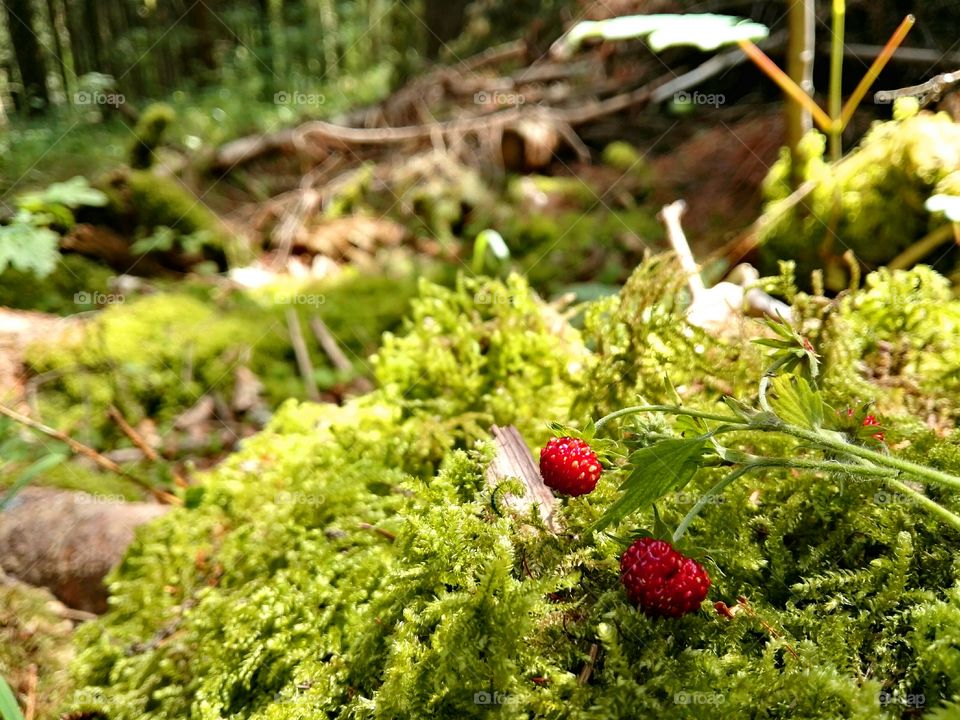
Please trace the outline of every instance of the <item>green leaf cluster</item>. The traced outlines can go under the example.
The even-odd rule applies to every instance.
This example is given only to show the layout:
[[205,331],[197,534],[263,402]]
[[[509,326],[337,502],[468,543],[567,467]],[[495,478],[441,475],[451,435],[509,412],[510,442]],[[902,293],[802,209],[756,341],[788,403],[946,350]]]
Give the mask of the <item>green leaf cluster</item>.
[[59,251],[60,232],[69,229],[75,222],[73,210],[81,206],[97,207],[107,204],[107,198],[102,192],[90,187],[85,178],[78,176],[64,182],[54,183],[43,190],[21,194],[16,200],[17,211],[7,223],[0,225],[0,275],[9,267],[18,271],[31,273],[38,278],[44,278],[52,273],[60,256]]

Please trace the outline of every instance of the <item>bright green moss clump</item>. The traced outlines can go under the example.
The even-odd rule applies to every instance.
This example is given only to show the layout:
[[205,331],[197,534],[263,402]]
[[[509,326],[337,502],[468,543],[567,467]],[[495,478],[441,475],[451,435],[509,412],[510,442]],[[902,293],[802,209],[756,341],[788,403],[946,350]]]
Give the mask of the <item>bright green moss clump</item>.
[[[291,308],[298,313],[321,389],[345,382],[367,370],[363,359],[375,350],[381,333],[398,325],[417,286],[412,277],[378,277],[347,273],[342,278],[302,287],[282,287],[261,291],[217,292],[202,284],[182,286],[179,292],[154,294],[110,305],[87,324],[53,342],[38,342],[26,352],[30,370],[36,374],[48,373],[48,380],[38,387],[42,416],[55,419],[55,425],[100,448],[122,438],[106,411],[111,404],[118,406],[132,424],[150,416],[165,433],[176,417],[193,406],[204,394],[215,394],[228,404],[235,388],[237,367],[248,367],[262,383],[264,400],[268,408],[304,393],[303,379],[298,372],[285,315]],[[320,316],[357,366],[354,372],[336,372],[310,332],[308,322],[312,315]]]
[[[800,278],[806,279],[813,269],[826,268],[828,286],[837,291],[845,286],[843,254],[849,249],[870,268],[885,264],[943,223],[932,219],[923,204],[933,194],[943,191],[945,179],[960,166],[960,127],[946,114],[921,113],[874,126],[857,149],[834,167],[824,160],[825,137],[811,132],[801,143],[806,159],[800,173],[803,180],[813,180],[817,185],[809,196],[789,210],[781,211],[781,202],[789,196],[790,159],[786,151],[766,180],[768,222],[761,232],[761,253],[767,271],[774,271],[779,258],[796,259]],[[940,247],[931,258],[941,258],[944,249]],[[941,266],[949,269],[956,262],[955,258]]]
[[[733,347],[684,332],[675,296],[653,292],[664,264],[641,268],[618,300],[599,305],[585,332],[594,354],[517,279],[501,283],[464,281],[451,291],[424,284],[404,332],[387,338],[375,362],[382,388],[341,407],[286,403],[270,425],[206,479],[201,501],[146,526],[112,578],[112,611],[79,631],[76,708],[100,709],[111,720],[363,718],[481,718],[493,713],[512,718],[698,718],[877,718],[942,707],[960,697],[960,573],[955,536],[901,499],[884,497],[872,483],[776,471],[734,488],[700,517],[690,534],[714,581],[710,599],[732,605],[746,595],[755,611],[728,618],[708,609],[677,621],[651,620],[629,606],[617,580],[623,540],[605,535],[586,542],[582,532],[616,496],[619,477],[609,472],[593,495],[563,503],[564,532],[557,536],[530,527],[528,519],[501,514],[483,475],[492,447],[476,440],[489,422],[517,423],[538,444],[547,420],[569,420],[577,405],[610,409],[622,394],[667,392],[652,381],[658,360],[676,363],[688,395],[712,404],[719,393],[708,384],[692,389],[697,370],[710,358],[732,358]],[[892,438],[953,472],[960,471],[960,433],[944,441],[916,425]],[[668,497],[659,509],[674,525],[713,478],[708,471],[688,491]],[[748,379],[732,372],[724,378],[734,393],[749,393]],[[613,530],[617,537],[652,521],[649,513]],[[839,380],[832,386],[839,400],[848,399]]]

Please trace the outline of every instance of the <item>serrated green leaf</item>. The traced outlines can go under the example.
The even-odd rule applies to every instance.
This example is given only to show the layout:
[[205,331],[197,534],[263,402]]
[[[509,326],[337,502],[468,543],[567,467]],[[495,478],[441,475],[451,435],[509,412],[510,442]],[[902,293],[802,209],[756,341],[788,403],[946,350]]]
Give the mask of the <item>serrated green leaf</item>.
[[55,268],[59,255],[59,235],[46,227],[38,227],[28,223],[15,221],[8,225],[0,226],[0,272],[4,271],[8,265],[25,272],[31,272],[41,278],[50,274]]
[[91,187],[87,179],[81,176],[76,176],[67,181],[54,183],[42,190],[23,194],[16,199],[19,207],[36,212],[43,210],[52,205],[60,205],[69,208],[84,206],[101,207],[108,203],[108,197],[101,191]]
[[24,717],[18,705],[15,697],[10,687],[2,676],[0,676],[0,717],[3,720],[24,720]]
[[824,419],[824,404],[821,396],[810,385],[804,378],[794,375],[782,375],[772,379],[770,386],[772,394],[769,398],[769,404],[779,418],[787,423],[811,429],[818,429],[822,426]]
[[620,488],[620,496],[587,532],[595,532],[621,520],[632,512],[649,507],[657,500],[672,491],[680,489],[688,483],[699,467],[699,461],[707,439],[701,436],[694,438],[680,438],[664,440],[635,452],[630,459],[633,469]]
[[771,318],[764,318],[760,321],[767,327],[778,335],[788,340],[792,341],[797,339],[797,336],[791,325],[783,319],[776,320]]
[[796,344],[792,341],[763,338],[759,338],[751,341],[753,344],[778,349],[790,349],[794,348]]

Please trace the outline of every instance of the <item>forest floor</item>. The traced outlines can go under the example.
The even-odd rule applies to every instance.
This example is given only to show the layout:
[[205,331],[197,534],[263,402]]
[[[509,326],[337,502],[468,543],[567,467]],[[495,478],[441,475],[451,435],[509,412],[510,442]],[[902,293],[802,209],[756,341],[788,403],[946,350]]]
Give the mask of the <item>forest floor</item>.
[[[781,106],[761,90],[744,90],[728,104],[700,105],[642,99],[611,110],[633,92],[681,77],[701,59],[689,59],[670,73],[634,49],[619,55],[593,49],[579,64],[531,62],[517,51],[495,64],[438,68],[372,105],[349,108],[332,125],[278,114],[249,135],[246,120],[228,124],[211,136],[217,106],[175,107],[166,130],[149,139],[151,169],[131,169],[131,138],[143,135],[123,124],[92,122],[80,133],[54,125],[27,136],[48,149],[32,165],[22,161],[0,179],[0,191],[13,195],[81,173],[110,198],[107,208],[79,208],[75,225],[63,232],[61,264],[48,282],[38,285],[28,276],[0,290],[0,300],[18,307],[0,310],[0,401],[85,445],[89,451],[49,472],[39,483],[71,491],[82,490],[107,502],[192,503],[196,479],[257,432],[288,397],[338,404],[373,388],[370,360],[385,334],[400,329],[421,277],[454,287],[458,274],[522,272],[541,296],[564,306],[615,294],[642,259],[671,247],[657,213],[678,198],[688,203],[682,224],[707,279],[716,282],[740,262],[754,260],[748,231],[764,210],[762,186],[777,161],[785,138]],[[17,470],[47,453],[48,441],[9,423],[0,425],[0,438],[18,451]],[[504,254],[476,248],[485,230],[496,230],[507,248]],[[537,98],[548,98],[549,114],[529,111]],[[850,133],[858,138],[872,119],[865,113]],[[62,658],[44,645],[50,663],[62,669]]]

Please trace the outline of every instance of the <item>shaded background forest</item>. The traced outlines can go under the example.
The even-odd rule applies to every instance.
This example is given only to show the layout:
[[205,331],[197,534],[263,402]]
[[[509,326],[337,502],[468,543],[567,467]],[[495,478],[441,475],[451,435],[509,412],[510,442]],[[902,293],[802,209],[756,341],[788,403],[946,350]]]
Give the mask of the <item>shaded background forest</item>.
[[[240,135],[292,124],[306,117],[332,117],[348,108],[380,99],[436,60],[456,63],[485,47],[523,36],[535,55],[545,52],[564,26],[578,18],[597,18],[632,12],[721,12],[745,16],[769,25],[775,34],[786,26],[786,3],[727,0],[672,2],[668,0],[593,2],[562,1],[501,3],[490,0],[430,0],[345,2],[334,0],[260,0],[256,2],[133,0],[99,3],[92,0],[5,0],[0,18],[0,126],[8,129],[0,137],[0,192],[18,184],[45,181],[44,170],[58,166],[55,176],[66,177],[120,159],[127,139],[120,125],[133,126],[139,112],[149,101],[165,100],[177,108],[182,141],[190,151]],[[912,41],[923,48],[913,55],[901,51],[903,63],[930,74],[957,64],[957,19],[948,0],[924,3]],[[914,3],[888,0],[848,3],[848,44],[865,43],[864,56],[891,31],[888,20],[916,10]],[[742,94],[764,84],[754,72],[744,70],[735,81]],[[825,38],[830,2],[818,2],[819,29]],[[766,97],[777,97],[776,90],[768,86]]]

